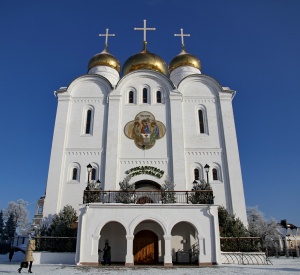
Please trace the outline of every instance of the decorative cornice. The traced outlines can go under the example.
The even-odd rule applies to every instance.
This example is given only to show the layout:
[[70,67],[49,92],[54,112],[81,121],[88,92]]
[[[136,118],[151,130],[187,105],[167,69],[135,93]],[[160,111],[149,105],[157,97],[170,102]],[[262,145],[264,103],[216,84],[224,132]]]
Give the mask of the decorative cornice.
[[182,101],[189,103],[214,103],[217,101],[214,99],[202,99],[190,97],[191,98],[184,98],[184,100]]
[[222,154],[222,149],[196,149],[198,148],[192,149],[192,148],[190,149],[185,149],[185,154],[189,156],[197,156],[201,155],[205,156],[220,155]]
[[138,165],[153,165],[164,164],[168,164],[168,160],[156,159],[147,160],[143,159],[137,159],[133,160],[127,159],[128,160],[122,159],[124,160],[120,160],[120,164]]
[[82,156],[80,155],[84,156],[101,155],[102,151],[102,149],[89,149],[91,150],[83,149],[66,149],[65,152],[66,155],[72,156],[76,155],[77,157],[77,155]]
[[73,97],[72,102],[73,103],[101,103],[103,100],[103,98],[99,99],[74,99]]

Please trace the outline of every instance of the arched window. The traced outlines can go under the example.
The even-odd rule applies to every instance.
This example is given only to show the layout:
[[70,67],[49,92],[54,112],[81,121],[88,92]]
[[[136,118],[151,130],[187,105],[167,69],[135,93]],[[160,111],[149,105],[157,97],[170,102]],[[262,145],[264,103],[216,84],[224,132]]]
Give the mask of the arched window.
[[195,168],[197,169],[194,169],[194,180],[199,180],[199,169]]
[[213,180],[218,180],[219,179],[218,176],[218,172],[216,168],[213,168],[212,171],[213,176]]
[[147,103],[148,101],[148,93],[147,88],[143,88],[143,103]]
[[78,169],[77,168],[73,168],[72,173],[72,180],[77,180],[78,178]]
[[91,124],[92,112],[91,110],[87,110],[86,119],[86,120],[85,134],[90,134],[91,132]]
[[129,94],[128,102],[130,103],[134,103],[134,95],[133,91],[130,91]]
[[203,111],[202,110],[198,110],[198,118],[200,133],[204,133],[205,130],[204,125]]
[[157,103],[161,103],[161,93],[162,92],[158,91],[156,93],[156,99]]
[[91,180],[96,180],[96,173],[97,169],[96,168],[92,168],[91,175]]

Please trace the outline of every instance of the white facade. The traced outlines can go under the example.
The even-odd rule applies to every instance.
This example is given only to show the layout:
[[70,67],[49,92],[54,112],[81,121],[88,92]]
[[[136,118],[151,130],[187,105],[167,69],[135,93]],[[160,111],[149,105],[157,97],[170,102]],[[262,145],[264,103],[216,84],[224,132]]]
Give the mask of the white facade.
[[[76,79],[66,88],[61,88],[56,94],[58,102],[43,217],[57,213],[66,205],[70,205],[79,211],[79,222],[76,259],[77,264],[96,264],[98,260],[98,249],[104,247],[104,241],[108,239],[112,249],[112,262],[123,262],[129,266],[134,264],[134,237],[140,231],[146,230],[154,232],[158,239],[157,262],[162,262],[166,265],[171,265],[179,254],[183,257],[185,251],[196,250],[193,260],[199,264],[220,263],[219,235],[217,211],[217,206],[222,205],[246,223],[246,213],[243,187],[232,103],[235,92],[228,88],[224,88],[214,79],[201,73],[200,69],[188,65],[176,68],[171,72],[170,77],[156,70],[152,70],[144,66],[127,73],[120,79],[117,70],[107,65],[97,65],[89,70],[89,73]],[[193,183],[206,178],[204,167],[207,163],[210,167],[208,177],[214,196],[214,205],[148,203],[144,204],[97,203],[83,204],[83,195],[89,180],[100,180],[100,189],[115,191],[120,189],[119,183],[127,176],[126,172],[132,175],[129,183],[136,184],[136,190],[153,190],[163,184],[168,177],[174,184],[174,191],[190,191],[193,187]],[[160,177],[144,173],[148,166],[154,171],[161,171]],[[90,163],[95,170],[94,175],[89,177],[86,167]],[[138,137],[134,134],[136,122]],[[135,174],[130,173],[135,169],[140,172]],[[198,118],[200,110],[203,118]],[[142,128],[147,124],[148,129]]]

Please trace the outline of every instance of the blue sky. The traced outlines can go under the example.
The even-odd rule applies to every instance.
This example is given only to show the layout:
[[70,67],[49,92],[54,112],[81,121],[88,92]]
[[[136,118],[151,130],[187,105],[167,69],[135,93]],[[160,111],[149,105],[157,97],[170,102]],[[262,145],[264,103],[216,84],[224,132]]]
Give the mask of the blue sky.
[[143,19],[147,19],[147,27],[156,27],[156,31],[147,32],[148,50],[161,56],[168,64],[181,50],[180,38],[174,36],[182,28],[192,36],[185,39],[186,50],[201,60],[203,73],[215,78],[222,85],[238,91],[233,102],[247,207],[256,206],[269,218],[283,219],[300,226],[299,145],[300,94],[299,90],[300,60],[300,1],[284,0],[184,0],[156,0],[64,1],[0,1],[0,82],[1,102],[0,115],[2,128],[0,138],[0,209],[6,208],[8,203],[21,198],[29,202],[30,216],[34,214],[36,201],[45,192],[57,101],[52,93],[60,87],[67,86],[75,78],[87,72],[87,66],[91,57],[103,49],[105,38],[97,36],[107,28],[117,35],[109,39],[109,51],[124,64],[125,60],[142,49],[142,31],[133,31],[133,27],[142,27]]

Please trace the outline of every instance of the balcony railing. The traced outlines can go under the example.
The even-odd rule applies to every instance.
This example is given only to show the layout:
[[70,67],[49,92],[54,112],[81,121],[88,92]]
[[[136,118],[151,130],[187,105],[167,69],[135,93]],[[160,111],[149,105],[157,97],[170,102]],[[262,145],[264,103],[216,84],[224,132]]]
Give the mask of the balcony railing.
[[143,204],[147,203],[158,204],[168,204],[172,203],[185,204],[214,204],[214,198],[212,190],[186,191],[113,191],[91,190],[84,190],[83,202],[84,204],[89,203],[114,203],[137,204]]

